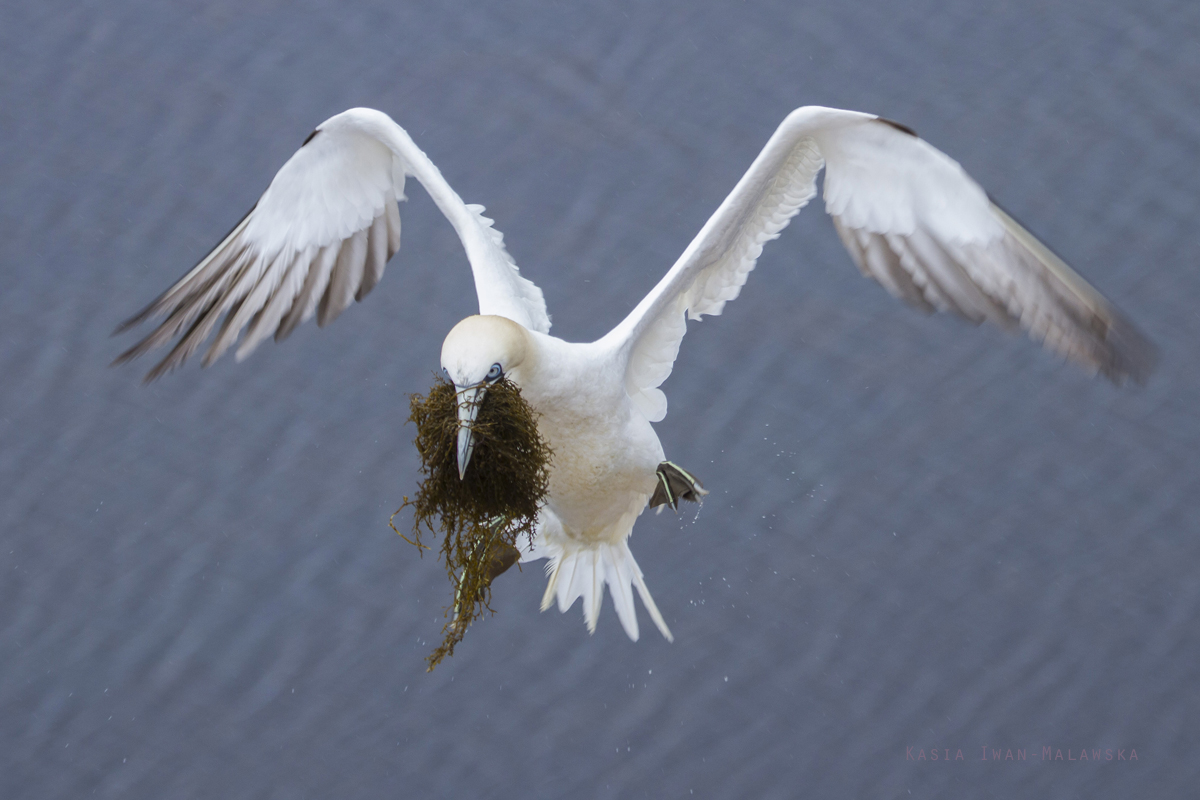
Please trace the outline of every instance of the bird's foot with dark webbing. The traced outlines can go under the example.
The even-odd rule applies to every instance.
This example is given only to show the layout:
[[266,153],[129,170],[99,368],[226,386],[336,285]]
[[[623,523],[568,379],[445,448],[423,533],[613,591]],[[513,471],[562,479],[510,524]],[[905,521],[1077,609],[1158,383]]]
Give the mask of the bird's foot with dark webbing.
[[649,503],[650,508],[667,505],[674,511],[678,510],[679,499],[700,503],[708,491],[704,489],[700,481],[692,474],[670,461],[663,461],[656,470],[658,483]]

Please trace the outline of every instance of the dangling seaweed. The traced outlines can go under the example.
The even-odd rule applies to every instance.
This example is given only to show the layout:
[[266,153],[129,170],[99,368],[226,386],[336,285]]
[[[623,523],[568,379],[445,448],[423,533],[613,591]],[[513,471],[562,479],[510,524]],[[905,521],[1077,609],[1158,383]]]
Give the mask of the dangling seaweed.
[[425,550],[424,535],[442,535],[441,551],[454,592],[442,643],[427,659],[429,671],[453,652],[472,622],[490,608],[491,581],[518,560],[520,552],[516,542],[523,534],[532,543],[537,513],[548,490],[550,449],[537,430],[537,415],[508,378],[489,386],[472,429],[476,444],[464,476],[460,479],[457,466],[456,441],[459,424],[455,386],[438,375],[427,396],[411,395],[409,420],[417,426],[416,446],[422,462],[422,478],[414,500],[405,499],[401,508],[414,507],[413,538],[403,538]]

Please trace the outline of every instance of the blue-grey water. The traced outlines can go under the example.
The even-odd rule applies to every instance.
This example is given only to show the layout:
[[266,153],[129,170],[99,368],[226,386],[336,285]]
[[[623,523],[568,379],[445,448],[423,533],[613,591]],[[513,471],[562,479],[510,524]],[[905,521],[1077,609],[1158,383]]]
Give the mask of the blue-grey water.
[[[1197,614],[1200,609],[1200,236],[1200,6],[1190,0],[1014,2],[484,3],[56,1],[6,4],[0,15],[0,796],[7,798],[675,798],[1169,798],[1194,796],[1200,770]],[[954,156],[994,195],[1122,307],[1161,348],[1161,365],[1145,389],[1116,389],[1005,333],[913,313],[857,274],[817,203],[768,247],[740,298],[720,317],[692,325],[667,389],[671,412],[658,428],[669,456],[699,474],[712,491],[700,513],[643,517],[631,545],[677,640],[627,640],[608,604],[592,637],[573,611],[538,613],[544,581],[537,566],[498,580],[494,616],[477,624],[451,660],[425,674],[449,592],[442,566],[392,534],[386,520],[418,478],[406,394],[428,388],[445,332],[476,307],[469,271],[453,231],[414,182],[404,209],[405,243],[376,291],[325,331],[310,325],[240,364],[195,365],[143,389],[143,369],[106,366],[130,341],[108,333],[192,264],[238,219],[317,122],[352,105],[379,107],[408,129],[466,201],[486,204],[524,273],[544,288],[558,336],[585,341],[612,327],[668,268],[790,109],[808,102],[861,109],[902,121]]]

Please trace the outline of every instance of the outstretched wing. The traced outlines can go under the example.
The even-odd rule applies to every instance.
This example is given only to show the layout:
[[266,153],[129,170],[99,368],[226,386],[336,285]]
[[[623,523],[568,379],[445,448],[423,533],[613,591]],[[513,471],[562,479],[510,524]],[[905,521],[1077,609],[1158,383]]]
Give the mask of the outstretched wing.
[[481,205],[466,205],[407,133],[385,114],[369,109],[352,109],[323,122],[284,165],[254,207],[217,247],[153,303],[117,328],[118,334],[151,317],[166,317],[153,331],[113,361],[120,364],[180,337],[168,355],[145,376],[148,382],[182,364],[207,339],[220,320],[221,326],[202,361],[206,366],[225,352],[249,325],[236,354],[240,361],[270,334],[279,341],[315,313],[321,327],[335,319],[353,300],[362,300],[374,287],[401,241],[398,201],[404,199],[405,176],[415,176],[458,232],[472,267],[481,313],[505,316],[530,329],[546,333],[550,326],[541,290],[521,275]]
[[1119,383],[1129,378],[1142,383],[1154,367],[1154,349],[1121,314],[1082,278],[991,201],[960,165],[901,125],[864,113],[806,106],[787,116],[750,168],[663,279],[605,339],[626,352],[626,391],[652,422],[666,416],[666,397],[657,387],[669,376],[689,319],[722,312],[724,304],[738,295],[766,242],[774,238],[816,193],[816,176],[824,164],[826,209],[861,272],[879,282],[892,294],[925,311],[951,311],[977,323],[988,320],[1008,329],[1022,328],[1052,350]]

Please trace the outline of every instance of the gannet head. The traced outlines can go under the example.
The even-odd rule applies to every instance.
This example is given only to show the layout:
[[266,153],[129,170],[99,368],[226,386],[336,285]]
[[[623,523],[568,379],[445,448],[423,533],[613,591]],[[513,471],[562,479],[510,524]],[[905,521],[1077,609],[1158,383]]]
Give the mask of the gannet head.
[[465,474],[475,443],[472,427],[488,387],[507,376],[515,381],[514,371],[526,360],[529,348],[529,332],[517,323],[504,317],[489,315],[478,315],[465,318],[451,330],[444,342],[441,355],[441,365],[454,385],[457,394],[459,427],[457,443],[457,459],[460,481]]

